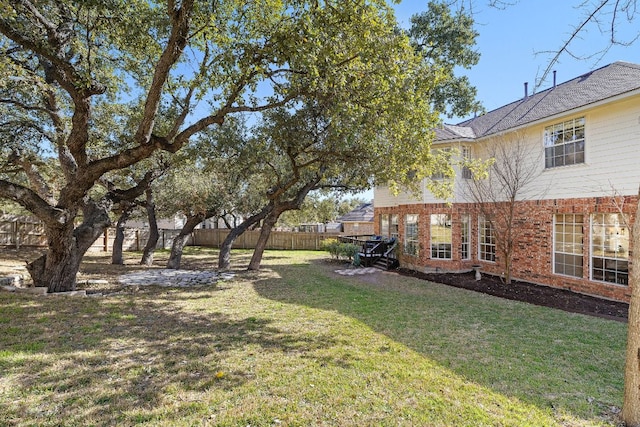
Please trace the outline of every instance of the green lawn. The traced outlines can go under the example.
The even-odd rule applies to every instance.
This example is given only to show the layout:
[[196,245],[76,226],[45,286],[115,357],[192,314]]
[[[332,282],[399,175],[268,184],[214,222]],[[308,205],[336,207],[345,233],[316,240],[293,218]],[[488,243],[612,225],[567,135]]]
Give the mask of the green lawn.
[[388,273],[350,277],[338,276],[332,271],[343,266],[325,263],[325,252],[266,252],[262,272],[239,272],[235,279],[211,287],[195,289],[146,288],[103,298],[37,297],[0,292],[0,425],[57,425],[311,426],[613,426],[622,400],[625,324],[518,303]]

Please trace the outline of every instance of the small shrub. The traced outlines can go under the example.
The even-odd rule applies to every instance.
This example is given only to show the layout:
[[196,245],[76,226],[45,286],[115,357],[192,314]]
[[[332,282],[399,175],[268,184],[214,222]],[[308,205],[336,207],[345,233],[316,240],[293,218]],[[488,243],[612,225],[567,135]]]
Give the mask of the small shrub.
[[337,260],[343,258],[351,261],[354,257],[359,251],[360,247],[357,245],[349,243],[341,243],[336,239],[324,239],[320,245],[321,249],[329,252],[332,258],[334,258]]
[[339,259],[340,253],[340,241],[339,243],[337,239],[324,239],[320,244],[321,249],[329,252],[332,258]]
[[354,258],[355,255],[359,252],[360,248],[359,246],[354,244],[348,243],[342,243],[339,250],[340,254],[341,255],[350,261]]

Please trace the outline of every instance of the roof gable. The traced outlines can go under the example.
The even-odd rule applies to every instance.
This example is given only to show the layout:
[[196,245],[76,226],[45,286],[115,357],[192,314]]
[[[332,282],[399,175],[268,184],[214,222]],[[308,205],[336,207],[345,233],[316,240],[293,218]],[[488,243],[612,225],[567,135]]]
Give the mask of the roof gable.
[[620,61],[582,75],[559,85],[531,95],[480,116],[462,122],[455,126],[451,125],[445,125],[440,129],[436,130],[436,141],[454,140],[464,138],[479,138],[522,126],[539,120],[589,105],[640,89],[640,65]]

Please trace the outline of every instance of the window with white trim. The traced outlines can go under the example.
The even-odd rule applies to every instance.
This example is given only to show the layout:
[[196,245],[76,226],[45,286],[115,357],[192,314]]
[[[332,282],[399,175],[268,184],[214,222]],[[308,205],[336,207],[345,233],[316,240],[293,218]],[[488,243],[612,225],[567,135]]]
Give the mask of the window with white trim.
[[388,214],[381,214],[380,217],[380,235],[386,237],[390,237],[390,215]]
[[584,215],[580,214],[555,214],[554,219],[554,273],[559,274],[577,277],[583,277],[583,249],[584,227]]
[[544,129],[545,168],[549,168],[584,163],[585,161],[585,117],[580,117],[549,126]]
[[480,216],[478,220],[478,259],[486,261],[495,262],[496,252],[496,247],[493,229],[491,222],[485,216]]
[[[467,146],[463,146],[461,151],[463,160],[463,163],[467,163],[466,162],[471,160],[472,158],[471,152],[471,148]],[[463,164],[462,171],[462,178],[465,179],[473,179],[473,174],[470,168],[467,166]]]
[[390,227],[389,234],[390,232],[390,237],[398,239],[399,235],[399,224],[398,220],[399,218],[398,214],[391,214],[390,217]]
[[417,256],[419,255],[418,225],[419,215],[415,214],[407,214],[405,217],[405,224],[404,247],[404,253],[408,255]]
[[440,149],[436,149],[432,150],[432,156],[434,157],[436,170],[431,174],[431,179],[436,180],[443,180],[451,178],[450,174],[451,162],[451,158],[452,152],[451,148],[444,148]]
[[471,225],[470,217],[467,213],[461,216],[461,260],[467,260],[471,258],[470,247]]
[[622,215],[618,213],[600,213],[591,215],[591,279],[594,280],[625,285],[628,285],[629,230]]
[[451,214],[432,214],[430,217],[430,233],[431,259],[452,259],[452,231]]

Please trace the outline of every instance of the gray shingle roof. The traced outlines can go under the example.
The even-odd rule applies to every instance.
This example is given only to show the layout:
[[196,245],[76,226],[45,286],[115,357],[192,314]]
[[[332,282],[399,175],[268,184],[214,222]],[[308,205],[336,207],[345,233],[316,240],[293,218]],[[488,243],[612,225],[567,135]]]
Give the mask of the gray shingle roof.
[[442,128],[436,129],[436,139],[439,140],[457,139],[464,138],[468,138],[472,139],[475,138],[475,133],[471,127],[458,126],[454,125],[444,124]]
[[373,203],[365,203],[360,205],[353,210],[344,215],[337,219],[338,222],[368,222],[373,221],[374,213]]
[[519,100],[477,117],[462,122],[455,126],[451,125],[446,125],[436,130],[436,141],[457,140],[464,138],[479,138],[522,126],[551,116],[583,107],[640,89],[640,65],[624,62],[616,62],[577,77],[566,82]]

